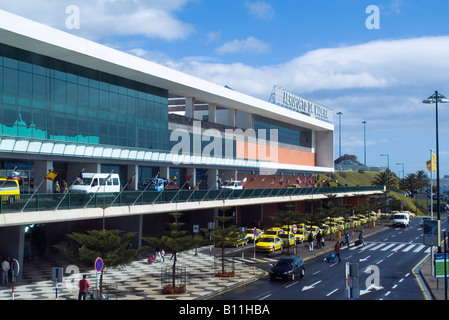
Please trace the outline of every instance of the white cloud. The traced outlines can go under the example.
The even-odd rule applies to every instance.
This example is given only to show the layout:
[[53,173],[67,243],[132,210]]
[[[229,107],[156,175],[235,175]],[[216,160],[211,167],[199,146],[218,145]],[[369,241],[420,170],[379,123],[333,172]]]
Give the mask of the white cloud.
[[215,50],[217,54],[221,55],[230,54],[245,53],[256,54],[265,53],[269,51],[269,46],[265,43],[253,37],[249,37],[244,40],[239,40],[237,39],[226,43],[220,47]]
[[263,1],[254,2],[246,1],[245,5],[251,15],[259,19],[265,20],[269,20],[273,18],[275,13],[274,8],[269,4]]
[[162,1],[152,0],[54,0],[21,0],[21,5],[17,6],[17,1],[11,0],[2,0],[0,8],[5,10],[68,32],[72,32],[65,27],[65,22],[68,17],[65,9],[70,5],[76,5],[80,10],[80,29],[73,31],[77,35],[95,40],[115,35],[141,35],[148,38],[158,38],[170,41],[178,39],[184,39],[195,31],[193,26],[183,22],[176,17],[175,12],[183,7],[190,0],[166,0]]

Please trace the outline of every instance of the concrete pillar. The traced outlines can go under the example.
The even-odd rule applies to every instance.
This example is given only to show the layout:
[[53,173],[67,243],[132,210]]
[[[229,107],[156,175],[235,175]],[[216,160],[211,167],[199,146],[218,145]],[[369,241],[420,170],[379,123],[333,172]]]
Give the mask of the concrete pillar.
[[10,257],[18,261],[20,270],[16,281],[20,281],[22,279],[23,269],[24,254],[25,242],[25,226],[15,226],[13,227],[5,227],[1,228],[0,237],[0,252],[4,258]]
[[127,190],[134,190],[134,191],[138,189],[138,183],[139,179],[138,174],[138,166],[137,166],[131,165],[133,166],[127,166],[127,183],[134,175],[134,178],[132,182],[127,186]]
[[197,181],[196,180],[196,169],[194,168],[188,168],[186,169],[187,175],[190,175],[191,177],[189,181],[192,188],[196,186]]
[[163,166],[160,167],[159,178],[164,178],[170,180],[171,178],[170,179],[169,174],[170,168],[168,167],[161,167]]
[[208,113],[208,121],[212,123],[216,123],[216,105],[214,104],[209,104]]
[[237,119],[237,113],[236,109],[228,109],[228,125],[234,127],[236,127]]
[[215,190],[219,188],[218,187],[217,181],[219,177],[218,174],[218,169],[208,169],[208,178],[207,176],[208,184],[208,188],[211,189]]
[[188,118],[194,118],[194,98],[192,98],[186,97],[185,106],[185,116]]
[[39,187],[38,193],[52,193],[53,187],[53,182],[45,179],[45,178],[49,171],[53,169],[53,161],[34,161],[34,187],[37,188]]

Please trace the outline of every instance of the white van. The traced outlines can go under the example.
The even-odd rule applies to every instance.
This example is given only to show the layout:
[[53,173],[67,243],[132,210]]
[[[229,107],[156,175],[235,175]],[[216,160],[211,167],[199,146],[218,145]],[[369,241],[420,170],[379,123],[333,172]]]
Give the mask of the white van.
[[71,188],[71,192],[78,193],[101,193],[116,192],[120,192],[120,180],[118,174],[98,173],[83,173],[81,178],[77,178],[77,180]]
[[410,218],[408,213],[406,212],[398,212],[394,214],[393,219],[393,227],[407,227],[409,226]]
[[242,181],[234,181],[230,180],[232,181],[226,181],[224,185],[221,186],[222,189],[243,189],[243,185]]

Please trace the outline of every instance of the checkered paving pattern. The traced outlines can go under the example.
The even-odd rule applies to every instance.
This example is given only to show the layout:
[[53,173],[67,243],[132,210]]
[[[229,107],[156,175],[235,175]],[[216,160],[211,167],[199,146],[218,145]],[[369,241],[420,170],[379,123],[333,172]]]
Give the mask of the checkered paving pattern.
[[[146,259],[140,259],[123,268],[117,269],[105,269],[103,277],[103,294],[107,294],[109,299],[128,300],[164,300],[168,299],[179,300],[192,300],[207,296],[243,282],[248,281],[261,274],[262,271],[241,263],[235,263],[235,270],[236,276],[227,278],[215,276],[214,258],[204,254],[195,255],[194,251],[178,254],[177,267],[185,267],[186,273],[186,283],[187,293],[175,295],[165,295],[161,293],[161,267],[171,267],[173,262],[168,255],[165,262],[156,262],[149,264]],[[55,285],[51,278],[52,267],[62,267],[67,273],[72,264],[58,255],[47,257],[40,257],[31,261],[24,261],[22,280],[14,285],[14,300],[56,300],[56,293],[58,300],[75,300],[78,296],[77,284],[82,274],[86,274],[91,285],[92,292],[95,292],[97,274],[93,267],[89,270],[80,270],[76,273],[64,274],[64,281],[58,285],[57,293]],[[13,300],[13,289],[11,285],[5,286],[0,286],[0,300]],[[105,288],[111,287],[110,292]]]

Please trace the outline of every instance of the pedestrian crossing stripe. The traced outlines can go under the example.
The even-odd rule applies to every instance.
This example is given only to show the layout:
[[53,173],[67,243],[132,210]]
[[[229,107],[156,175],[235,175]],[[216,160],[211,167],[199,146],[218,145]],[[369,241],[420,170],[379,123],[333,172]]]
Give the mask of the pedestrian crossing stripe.
[[430,253],[430,248],[425,245],[417,243],[409,243],[387,242],[373,242],[367,243],[363,246],[357,246],[353,245],[347,250],[356,250],[363,251],[367,250],[372,251],[378,250],[383,251],[387,251],[389,250],[395,252],[401,251],[402,252],[407,252],[411,251],[415,253],[421,252],[424,248],[428,248],[423,252]]
[[240,257],[227,257],[226,260],[232,262],[242,262],[254,264],[255,263],[261,263],[274,262],[278,261],[276,259],[264,258],[260,258],[256,259],[252,258],[249,259]]

